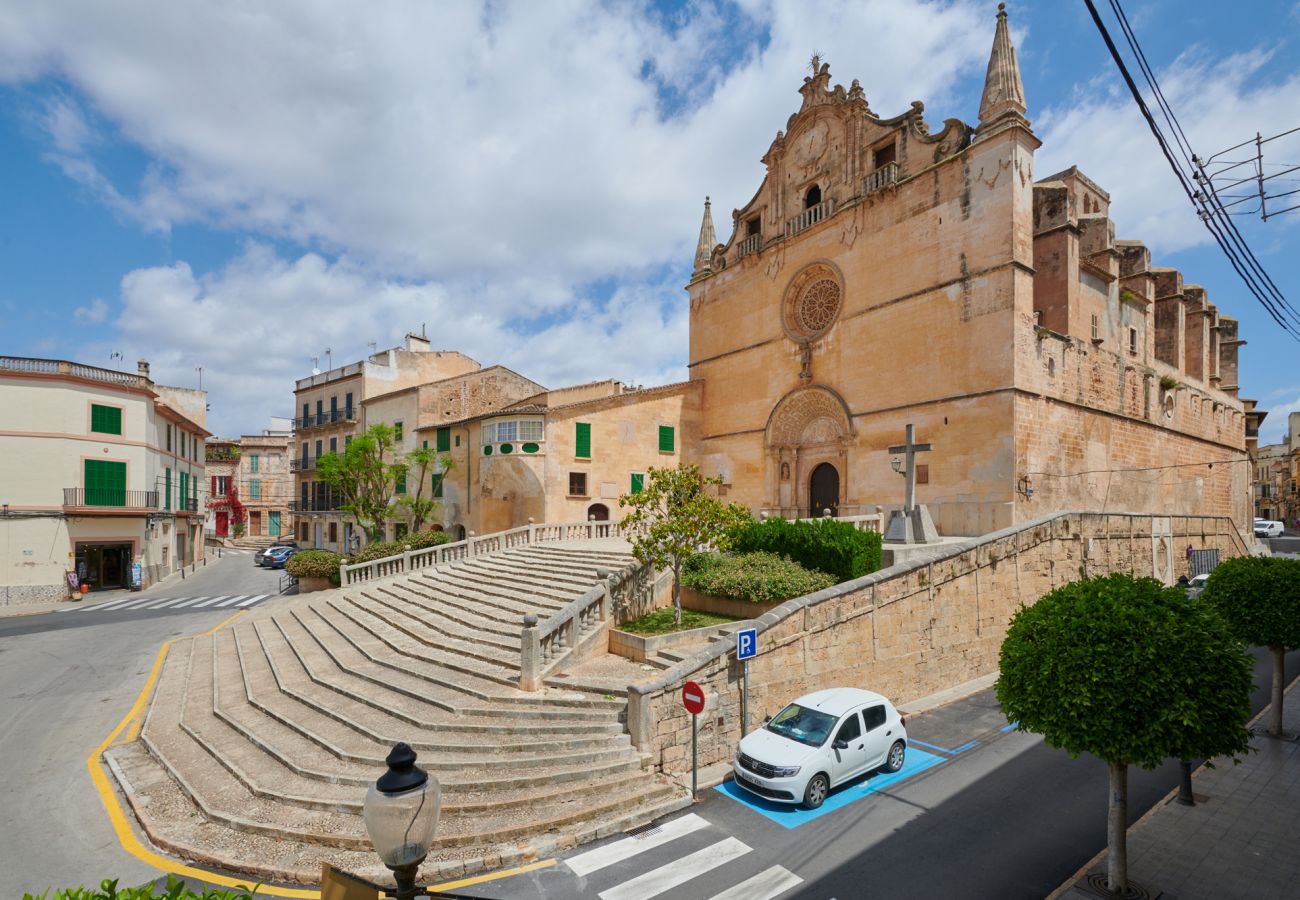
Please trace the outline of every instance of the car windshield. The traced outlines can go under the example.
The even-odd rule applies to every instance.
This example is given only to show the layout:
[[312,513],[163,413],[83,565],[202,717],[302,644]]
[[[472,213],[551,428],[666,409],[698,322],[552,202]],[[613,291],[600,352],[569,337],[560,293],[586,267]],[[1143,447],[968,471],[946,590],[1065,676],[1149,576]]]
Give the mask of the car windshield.
[[821,746],[828,737],[837,720],[834,716],[795,704],[791,704],[784,709],[765,726],[768,730],[787,738],[814,747]]

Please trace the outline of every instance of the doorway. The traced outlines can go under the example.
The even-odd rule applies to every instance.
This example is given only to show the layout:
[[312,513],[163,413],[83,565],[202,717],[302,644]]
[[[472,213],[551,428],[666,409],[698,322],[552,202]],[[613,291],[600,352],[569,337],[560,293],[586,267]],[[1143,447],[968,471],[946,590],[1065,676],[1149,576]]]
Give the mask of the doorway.
[[609,509],[605,504],[597,503],[590,506],[587,511],[587,517],[589,521],[595,521],[602,522],[609,521]]
[[216,512],[215,532],[217,536],[223,538],[229,536],[229,513],[225,511]]
[[249,529],[250,535],[255,536],[261,536],[262,533],[261,526],[262,528],[261,511],[251,511],[249,514],[249,520],[250,524]]
[[281,515],[279,511],[270,511],[268,514],[268,526],[269,536],[276,538],[280,537],[281,531]]
[[125,588],[129,586],[133,546],[129,543],[77,543],[75,547],[75,564],[80,583],[88,585],[91,591]]
[[832,464],[824,462],[815,467],[811,473],[809,491],[810,517],[822,517],[828,509],[832,516],[837,516],[840,482],[838,471]]

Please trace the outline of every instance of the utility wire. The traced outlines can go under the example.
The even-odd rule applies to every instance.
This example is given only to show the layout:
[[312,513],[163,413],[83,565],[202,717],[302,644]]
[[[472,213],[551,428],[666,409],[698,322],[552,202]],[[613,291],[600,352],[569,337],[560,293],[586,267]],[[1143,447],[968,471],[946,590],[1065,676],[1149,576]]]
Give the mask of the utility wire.
[[[1277,325],[1294,339],[1300,339],[1300,316],[1272,282],[1244,241],[1210,185],[1208,197],[1196,188],[1176,159],[1167,139],[1158,125],[1092,0],[1084,0],[1092,18],[1140,111],[1189,200],[1236,272]],[[1164,116],[1175,133],[1179,152],[1191,167],[1199,170],[1200,161],[1192,151],[1184,133],[1147,63],[1117,0],[1110,0],[1112,8],[1120,19],[1122,27]]]

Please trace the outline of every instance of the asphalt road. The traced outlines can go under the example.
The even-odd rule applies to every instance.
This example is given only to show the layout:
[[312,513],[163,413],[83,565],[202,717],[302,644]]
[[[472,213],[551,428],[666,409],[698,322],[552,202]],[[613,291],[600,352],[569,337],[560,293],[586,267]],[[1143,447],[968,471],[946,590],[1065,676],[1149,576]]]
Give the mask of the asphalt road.
[[[798,887],[780,895],[781,900],[855,900],[859,898],[1043,898],[1105,847],[1108,774],[1105,764],[1087,754],[1074,761],[1064,752],[1046,747],[1037,736],[1009,731],[990,690],[908,721],[909,738],[956,750],[972,739],[978,743],[913,776],[867,794],[839,809],[790,829],[774,822],[750,806],[711,789],[691,811],[706,820],[708,827],[581,877],[566,864],[465,890],[474,896],[535,900],[539,898],[615,898],[624,885],[655,870],[670,872],[692,865],[704,866],[734,839],[750,851],[663,894],[678,900],[704,900],[779,866],[803,880]],[[1129,770],[1129,822],[1137,820],[1178,784],[1178,765],[1172,762],[1154,771]],[[1271,668],[1266,652],[1256,651],[1256,686],[1251,705],[1257,711],[1267,703]],[[1289,656],[1288,671],[1300,668],[1300,652]],[[1205,813],[1214,814],[1212,798]]]
[[[97,883],[106,878],[119,878],[124,886],[155,880],[159,874],[121,849],[87,771],[86,758],[131,708],[165,639],[207,630],[233,614],[231,609],[53,613],[0,620],[0,812],[0,898],[19,898],[27,891]],[[184,592],[273,592],[279,573],[254,570],[249,555],[237,555],[210,562],[184,581]],[[179,596],[178,577],[137,596]]]

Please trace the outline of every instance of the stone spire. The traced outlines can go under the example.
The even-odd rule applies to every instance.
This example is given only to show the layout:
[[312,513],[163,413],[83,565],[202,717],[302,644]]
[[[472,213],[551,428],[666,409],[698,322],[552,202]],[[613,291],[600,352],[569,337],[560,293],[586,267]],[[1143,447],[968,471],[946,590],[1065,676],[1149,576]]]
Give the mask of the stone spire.
[[995,124],[1021,124],[1028,128],[1029,123],[1025,116],[1027,110],[1023,85],[1015,50],[1010,37],[1004,3],[999,3],[996,29],[979,110],[979,133],[986,133],[994,128]]
[[710,199],[706,196],[703,215],[695,257],[695,274],[700,274],[712,271],[711,260],[714,248],[717,242],[711,212],[711,206]]

